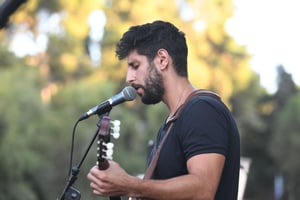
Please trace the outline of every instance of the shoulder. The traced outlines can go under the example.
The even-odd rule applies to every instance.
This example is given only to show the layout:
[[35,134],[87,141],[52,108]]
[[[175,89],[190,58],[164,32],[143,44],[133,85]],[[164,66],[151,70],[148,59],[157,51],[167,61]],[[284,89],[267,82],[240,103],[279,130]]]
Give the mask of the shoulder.
[[195,96],[190,99],[185,105],[182,110],[175,124],[176,135],[178,138],[185,153],[185,156],[187,159],[199,154],[210,153],[215,153],[219,154],[226,155],[227,150],[228,138],[228,132],[230,129],[230,125],[227,119],[227,113],[226,109],[221,101],[213,97],[207,96]]
[[219,115],[220,116],[226,117],[226,118],[231,115],[231,114],[226,105],[219,99],[211,96],[205,95],[195,95],[183,106],[182,111],[181,110],[183,116],[192,116],[190,117],[196,116],[201,117],[201,116],[206,118],[212,115],[211,117],[215,116],[215,117]]
[[178,130],[178,137],[183,140],[190,137],[194,138],[195,137],[199,138],[199,141],[207,141],[207,139],[213,141],[212,143],[218,144],[217,139],[226,143],[228,138],[228,134],[234,125],[234,121],[230,111],[227,108],[222,101],[210,96],[194,96],[187,102],[183,108],[179,116],[175,125]]

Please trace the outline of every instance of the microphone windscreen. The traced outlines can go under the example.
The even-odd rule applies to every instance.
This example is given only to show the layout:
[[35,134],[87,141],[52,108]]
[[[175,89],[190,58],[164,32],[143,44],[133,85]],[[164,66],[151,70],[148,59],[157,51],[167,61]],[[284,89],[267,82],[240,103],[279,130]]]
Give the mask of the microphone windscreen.
[[136,92],[136,91],[132,86],[128,86],[124,88],[122,92],[126,101],[130,101],[135,99],[137,95]]

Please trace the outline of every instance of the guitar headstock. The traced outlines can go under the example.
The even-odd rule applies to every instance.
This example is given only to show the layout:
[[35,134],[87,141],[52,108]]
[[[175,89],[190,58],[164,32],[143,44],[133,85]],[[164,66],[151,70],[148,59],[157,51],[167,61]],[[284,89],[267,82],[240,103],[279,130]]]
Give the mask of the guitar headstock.
[[111,141],[111,135],[114,139],[118,139],[120,135],[119,130],[120,132],[120,121],[118,120],[111,121],[109,116],[107,115],[103,115],[101,121],[100,128],[98,133],[97,162],[98,167],[100,170],[104,170],[108,168],[109,167],[108,160],[112,160],[113,150],[114,145]]

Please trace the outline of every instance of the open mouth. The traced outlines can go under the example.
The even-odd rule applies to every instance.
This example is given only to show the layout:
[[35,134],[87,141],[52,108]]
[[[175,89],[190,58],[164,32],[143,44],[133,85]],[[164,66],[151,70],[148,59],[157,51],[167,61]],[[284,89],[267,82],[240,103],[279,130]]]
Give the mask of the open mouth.
[[142,94],[143,88],[140,86],[136,84],[132,84],[132,86],[136,91],[139,96],[143,95]]

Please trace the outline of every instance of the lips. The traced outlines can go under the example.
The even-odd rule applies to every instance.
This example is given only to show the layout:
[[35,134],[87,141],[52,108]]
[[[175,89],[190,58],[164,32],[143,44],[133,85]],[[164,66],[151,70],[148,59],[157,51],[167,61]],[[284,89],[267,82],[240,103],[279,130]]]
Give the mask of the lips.
[[141,96],[142,94],[142,88],[138,87],[139,88],[135,88],[138,95]]
[[136,91],[139,96],[141,96],[143,91],[143,89],[140,85],[136,84],[132,84],[132,86]]

